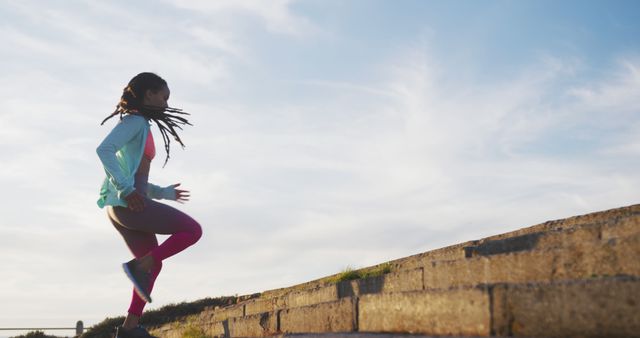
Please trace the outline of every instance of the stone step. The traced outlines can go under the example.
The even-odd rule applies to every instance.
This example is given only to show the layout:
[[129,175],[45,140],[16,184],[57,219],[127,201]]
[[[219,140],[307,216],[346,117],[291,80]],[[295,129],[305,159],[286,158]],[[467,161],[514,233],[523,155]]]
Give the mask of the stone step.
[[473,286],[485,284],[535,282],[588,278],[619,275],[640,276],[640,260],[624,259],[628,257],[640,257],[640,234],[634,219],[620,220],[606,232],[599,230],[594,235],[592,229],[580,229],[560,235],[555,233],[549,243],[562,243],[545,250],[521,251],[484,256],[478,256],[448,261],[434,261],[427,266],[364,279],[343,282],[287,293],[278,297],[268,298],[255,298],[226,308],[208,309],[200,314],[205,320],[222,321],[228,318],[247,316],[284,309],[288,309],[335,301],[347,297],[369,294],[430,289],[447,289],[452,287]]
[[365,293],[392,292],[407,291],[424,289],[423,282],[423,269],[413,269],[415,270],[404,271],[363,279],[351,281],[346,281],[288,293],[278,297],[270,298],[260,298],[254,299],[244,302],[245,310],[245,315],[249,315],[283,309],[288,309],[301,307],[321,303],[336,301],[342,298],[356,296]]
[[582,220],[597,220],[597,222],[569,222],[570,226],[563,225],[561,221],[550,222],[556,227],[551,227],[545,223],[544,226],[537,226],[502,235],[494,236],[476,241],[471,241],[443,249],[448,249],[448,255],[433,255],[431,251],[420,255],[412,256],[391,262],[394,271],[428,266],[435,261],[449,261],[481,256],[488,257],[525,251],[544,250],[558,248],[564,248],[571,249],[574,245],[586,242],[605,242],[630,236],[640,233],[640,211],[624,213],[617,209],[613,213],[618,216],[603,220],[601,216],[586,217]]
[[628,277],[608,277],[599,279],[542,283],[506,284],[489,285],[485,288],[457,289],[446,291],[423,291],[366,295],[359,297],[358,327],[360,332],[405,332],[438,335],[472,335],[487,336],[494,335],[517,336],[560,337],[576,336],[585,337],[640,337],[640,279]]
[[417,291],[427,289],[446,289],[455,287],[502,283],[545,282],[560,280],[571,280],[594,277],[623,275],[640,277],[640,260],[625,258],[630,257],[640,257],[640,232],[630,236],[606,241],[577,241],[572,244],[571,250],[561,247],[538,251],[522,251],[488,257],[482,256],[449,261],[436,261],[425,267],[391,273],[380,276],[338,283],[305,290],[291,292],[282,296],[273,298],[258,298],[244,302],[244,314],[248,315],[333,301],[346,297],[367,294],[406,291]]
[[590,280],[574,281],[545,284],[521,284],[511,285],[507,284],[497,285],[492,289],[493,314],[492,332],[498,335],[515,336],[564,337],[640,337],[640,279],[631,277],[609,277]]
[[436,289],[461,286],[471,286],[481,284],[491,284],[505,282],[515,283],[526,282],[541,282],[559,280],[589,278],[600,276],[607,276],[624,275],[640,277],[640,260],[627,258],[629,257],[640,257],[640,232],[633,235],[604,241],[575,241],[570,247],[558,247],[544,250],[524,251],[495,255],[488,257],[484,256],[448,261],[436,261],[424,267],[424,289]]
[[[164,331],[163,337],[171,337],[176,332],[182,332],[184,327],[206,328],[211,336],[248,336],[299,333],[353,332],[362,331],[376,332],[366,318],[358,318],[360,306],[386,297],[407,297],[406,303],[415,295],[415,301],[432,304],[445,303],[451,313],[445,312],[438,321],[454,331],[445,334],[473,335],[498,334],[511,335],[515,332],[528,332],[530,323],[521,324],[513,318],[516,307],[508,306],[507,325],[498,321],[495,295],[509,294],[513,298],[509,290],[521,290],[528,285],[576,285],[606,280],[624,282],[640,277],[640,211],[640,205],[636,205],[557,221],[548,222],[502,235],[494,236],[392,261],[393,272],[376,277],[336,283],[327,278],[289,287],[241,297],[241,303],[221,308],[208,308],[200,314],[187,317],[183,320],[157,329]],[[455,301],[472,300],[483,308],[488,296],[491,310],[490,324],[465,324],[464,320],[473,318],[472,312],[450,325],[445,319],[455,317]],[[316,326],[305,326],[295,321],[297,317],[310,319]],[[427,331],[415,331],[421,334],[444,334],[437,326]],[[329,309],[342,315],[329,317],[320,309]],[[473,307],[464,307],[464,311],[475,311]],[[347,320],[347,311],[351,311],[351,321]],[[459,324],[465,329],[453,330]],[[428,318],[439,318],[435,313]],[[487,315],[481,311],[476,315]]]
[[238,317],[228,318],[221,322],[200,317],[183,321],[182,326],[166,326],[152,331],[156,334],[166,338],[181,337],[189,327],[200,327],[204,334],[213,337],[254,337],[296,334],[333,333],[342,334],[352,332],[367,333],[415,334],[445,336],[512,336],[565,337],[569,336],[592,337],[640,337],[640,279],[631,277],[604,277],[585,280],[578,280],[544,283],[495,284],[475,287],[368,294],[342,298],[338,300]]

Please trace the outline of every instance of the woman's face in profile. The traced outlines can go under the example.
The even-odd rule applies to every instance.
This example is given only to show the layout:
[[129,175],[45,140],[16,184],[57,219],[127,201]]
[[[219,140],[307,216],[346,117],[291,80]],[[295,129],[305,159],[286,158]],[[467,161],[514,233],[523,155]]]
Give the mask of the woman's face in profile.
[[170,89],[166,86],[159,90],[158,91],[148,90],[145,94],[144,100],[143,104],[153,106],[164,108],[168,108],[168,101],[170,94]]

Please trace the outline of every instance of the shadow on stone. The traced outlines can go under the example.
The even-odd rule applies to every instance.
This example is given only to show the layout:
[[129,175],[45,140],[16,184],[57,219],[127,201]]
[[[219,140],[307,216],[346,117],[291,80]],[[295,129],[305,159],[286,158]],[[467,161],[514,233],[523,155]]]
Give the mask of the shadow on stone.
[[520,236],[498,240],[491,240],[483,242],[478,245],[465,247],[464,249],[466,258],[470,258],[476,256],[488,256],[513,252],[524,251],[535,249],[540,237],[544,234],[540,233],[533,233],[531,234],[527,234]]
[[224,337],[230,337],[231,335],[230,336],[229,324],[229,320],[227,319],[222,322],[222,323],[224,330]]
[[385,281],[385,275],[371,277],[354,280],[344,281],[339,282],[336,286],[337,288],[339,298],[351,297],[366,294],[374,294],[381,293],[384,287]]

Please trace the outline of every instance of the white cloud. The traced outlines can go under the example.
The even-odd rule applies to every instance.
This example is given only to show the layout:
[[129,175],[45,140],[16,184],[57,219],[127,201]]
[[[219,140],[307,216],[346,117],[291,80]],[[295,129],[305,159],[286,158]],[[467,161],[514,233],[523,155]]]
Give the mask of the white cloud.
[[574,86],[568,90],[568,94],[574,96],[577,101],[573,109],[583,113],[589,118],[589,122],[584,124],[592,128],[598,127],[609,132],[606,139],[602,141],[603,147],[599,150],[600,155],[620,158],[624,157],[633,158],[640,154],[640,141],[638,137],[640,130],[640,122],[637,117],[640,110],[640,98],[637,94],[640,90],[640,60],[636,58],[620,58],[613,67],[604,73],[603,78],[599,81],[593,81],[584,85]]
[[235,37],[227,31],[220,29],[209,29],[200,26],[186,27],[185,31],[199,41],[199,45],[210,47],[221,50],[234,56],[235,57],[246,58],[248,53]]
[[291,10],[292,0],[276,0],[267,2],[258,0],[227,0],[217,1],[195,0],[166,0],[177,7],[211,15],[216,18],[224,17],[231,13],[237,12],[250,14],[260,19],[269,31],[277,33],[281,33],[294,36],[302,36],[315,33],[319,30],[312,22],[305,18],[294,14]]
[[622,59],[618,62],[618,66],[611,75],[607,73],[603,83],[599,81],[585,86],[577,86],[568,92],[573,95],[583,102],[588,107],[612,114],[629,113],[637,113],[640,108],[640,96],[637,94],[640,89],[640,62],[636,59]]

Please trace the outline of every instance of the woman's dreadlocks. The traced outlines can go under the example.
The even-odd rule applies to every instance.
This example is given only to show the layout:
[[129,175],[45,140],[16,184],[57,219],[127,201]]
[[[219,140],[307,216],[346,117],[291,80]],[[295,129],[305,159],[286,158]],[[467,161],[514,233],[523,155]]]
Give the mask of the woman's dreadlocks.
[[143,72],[131,79],[126,88],[124,88],[122,96],[113,113],[103,120],[101,126],[109,119],[120,113],[120,119],[122,120],[123,114],[136,112],[154,121],[162,133],[163,138],[167,155],[163,168],[166,164],[169,158],[170,146],[169,148],[170,140],[167,134],[169,133],[182,145],[183,149],[185,147],[174,128],[182,129],[179,124],[187,124],[192,125],[185,118],[168,113],[191,115],[179,109],[168,107],[167,108],[144,105],[142,101],[147,90],[157,91],[162,89],[167,86],[167,82],[156,74],[147,72]]

